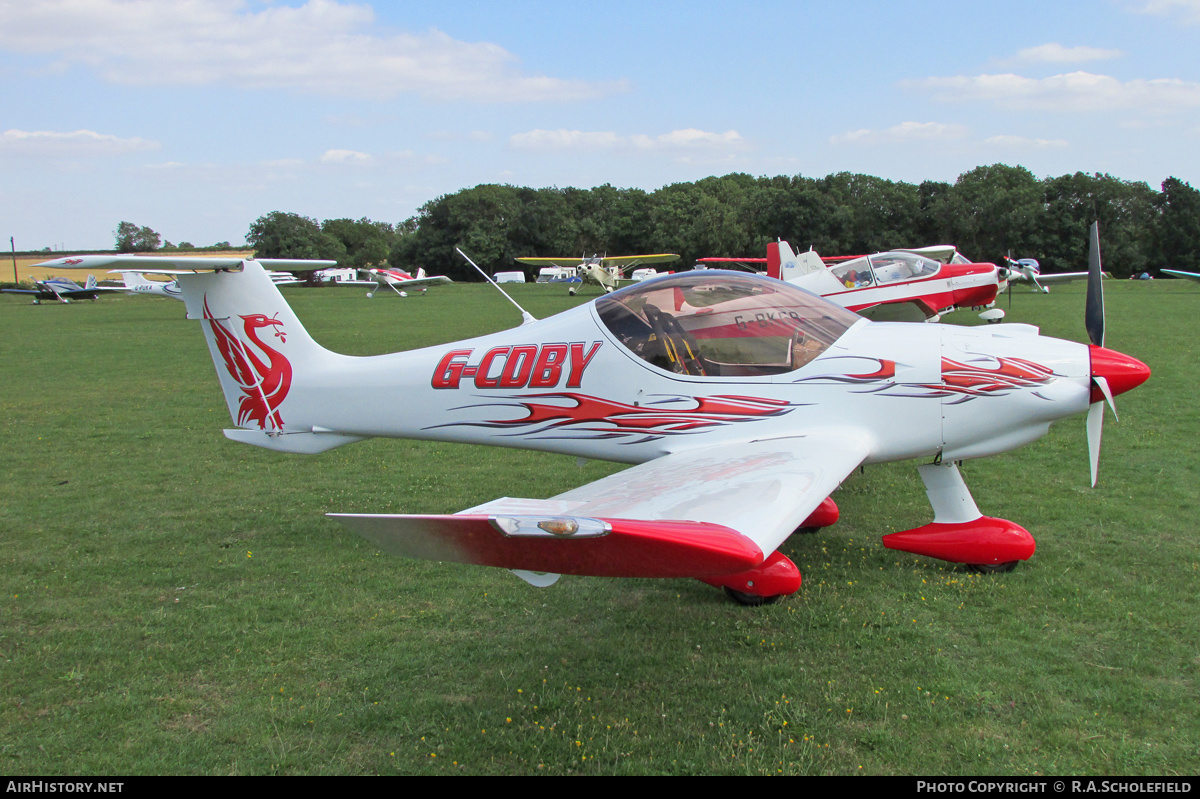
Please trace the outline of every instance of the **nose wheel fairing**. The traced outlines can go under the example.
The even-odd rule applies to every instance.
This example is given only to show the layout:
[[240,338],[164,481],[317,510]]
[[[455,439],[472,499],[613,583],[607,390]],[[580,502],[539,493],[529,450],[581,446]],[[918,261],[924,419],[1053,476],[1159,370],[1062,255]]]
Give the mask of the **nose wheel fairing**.
[[1029,559],[1036,551],[1036,543],[1027,530],[1011,521],[982,515],[971,497],[956,463],[925,464],[918,468],[935,514],[934,521],[923,526],[883,536],[883,543],[887,548],[973,566],[995,567]]

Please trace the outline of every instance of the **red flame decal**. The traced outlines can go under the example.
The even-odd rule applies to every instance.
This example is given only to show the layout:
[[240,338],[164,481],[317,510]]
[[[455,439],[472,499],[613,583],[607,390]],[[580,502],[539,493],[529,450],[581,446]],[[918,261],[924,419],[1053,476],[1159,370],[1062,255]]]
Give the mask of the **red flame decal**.
[[1055,377],[1053,370],[1038,363],[1018,358],[997,358],[998,368],[991,369],[968,365],[948,358],[942,358],[942,378],[945,390],[970,396],[980,396],[1022,388],[1045,385]]
[[[676,398],[695,403],[691,408],[671,409],[632,405],[574,393],[548,393],[525,396],[512,396],[527,413],[524,418],[459,424],[498,428],[519,428],[523,434],[560,431],[602,438],[642,434],[642,440],[651,440],[670,435],[688,434],[731,423],[753,421],[788,413],[794,405],[788,401],[742,396],[725,396]],[[535,400],[559,400],[569,404],[554,404]]]

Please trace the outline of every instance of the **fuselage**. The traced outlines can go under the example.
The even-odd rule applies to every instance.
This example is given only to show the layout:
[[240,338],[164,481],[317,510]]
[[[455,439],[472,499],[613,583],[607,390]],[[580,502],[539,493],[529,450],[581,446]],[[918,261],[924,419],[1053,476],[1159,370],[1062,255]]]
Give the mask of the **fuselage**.
[[[710,271],[680,274],[640,283],[554,317],[483,337],[413,351],[363,358],[327,353],[295,369],[287,399],[276,408],[284,432],[331,432],[344,435],[420,438],[545,450],[633,464],[671,453],[736,441],[775,439],[844,427],[866,432],[872,442],[868,462],[918,458],[966,459],[1003,452],[1042,436],[1054,420],[1086,410],[1090,394],[1090,357],[1087,345],[1044,337],[1023,325],[982,328],[870,322],[786,284],[741,274]],[[288,344],[265,337],[268,346],[288,358]]]
[[894,252],[861,257],[826,269],[790,279],[794,284],[812,291],[856,312],[884,304],[916,301],[926,307],[929,313],[942,313],[961,307],[983,307],[995,302],[1001,281],[999,269],[991,263],[941,263],[914,253]]

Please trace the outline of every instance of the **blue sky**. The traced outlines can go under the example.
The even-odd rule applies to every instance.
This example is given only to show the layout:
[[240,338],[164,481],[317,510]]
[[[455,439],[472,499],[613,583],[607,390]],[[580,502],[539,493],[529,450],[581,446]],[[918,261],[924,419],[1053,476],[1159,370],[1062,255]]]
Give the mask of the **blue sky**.
[[17,248],[109,248],[121,220],[152,227],[170,241],[241,243],[253,219],[272,211],[401,222],[434,197],[481,183],[589,187],[605,183],[647,189],[736,171],[759,175],[861,172],[901,181],[945,180],[984,163],[1021,164],[1040,177],[1085,171],[1158,185],[1172,175],[1200,188],[1200,0],[1112,0],[1041,2],[600,2],[383,2],[214,0],[25,0],[0,2],[0,236],[15,236]]

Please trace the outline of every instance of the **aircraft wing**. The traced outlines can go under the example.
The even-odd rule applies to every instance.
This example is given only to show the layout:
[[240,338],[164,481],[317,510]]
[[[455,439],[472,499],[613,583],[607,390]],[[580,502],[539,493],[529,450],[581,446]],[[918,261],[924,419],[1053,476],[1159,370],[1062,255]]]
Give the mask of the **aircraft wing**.
[[562,574],[640,577],[701,577],[735,573],[760,565],[870,453],[870,440],[854,428],[792,437],[737,443],[675,453],[641,464],[547,500],[503,498],[448,516],[329,514],[385,551],[402,556]]
[[403,289],[417,288],[442,284],[448,284],[453,282],[448,276],[432,276],[431,277],[417,278],[396,281],[392,284]]
[[[175,275],[238,269],[244,261],[253,259],[233,257],[102,255],[69,256],[33,265],[40,268],[87,270],[101,269],[137,271],[150,274]],[[327,268],[336,265],[337,261],[292,259],[260,259],[259,263],[267,270],[303,271]]]
[[[1028,283],[1035,282],[1041,285],[1050,285],[1066,283],[1078,280],[1086,280],[1089,272],[1058,273],[1040,273],[1036,275],[1033,281],[1031,281],[1019,272],[1015,273],[1010,272],[1008,279],[1011,282],[1019,282]],[[1109,273],[1102,273],[1104,277],[1110,277]]]
[[667,263],[679,260],[680,255],[671,253],[656,254],[621,256],[610,257],[606,256],[601,259],[604,266],[615,266],[626,267],[646,264]]
[[900,249],[899,252],[908,252],[913,253],[927,257],[944,264],[949,264],[957,253],[957,248],[953,245],[933,245],[925,247],[917,248]]
[[520,263],[541,266],[575,267],[586,262],[588,259],[584,258],[558,257],[521,257],[514,259]]
[[1177,270],[1165,269],[1161,269],[1160,272],[1172,275],[1176,277],[1183,278],[1195,281],[1200,281],[1200,273],[1196,273]]

